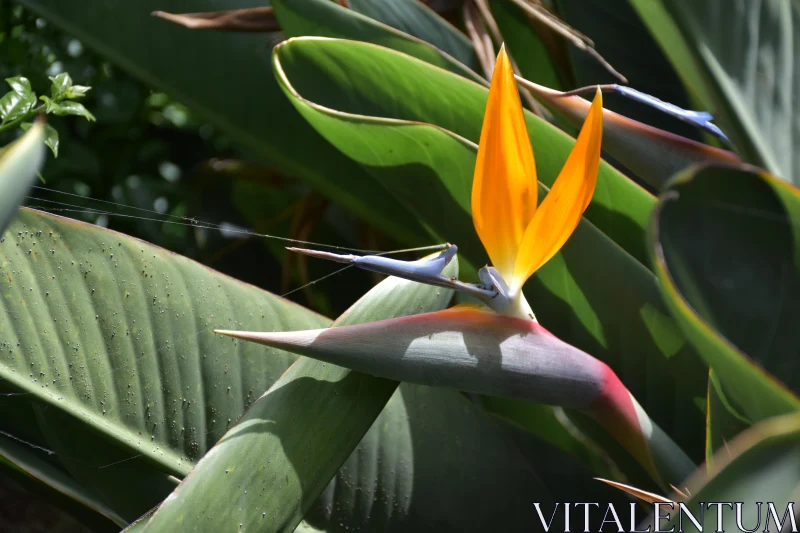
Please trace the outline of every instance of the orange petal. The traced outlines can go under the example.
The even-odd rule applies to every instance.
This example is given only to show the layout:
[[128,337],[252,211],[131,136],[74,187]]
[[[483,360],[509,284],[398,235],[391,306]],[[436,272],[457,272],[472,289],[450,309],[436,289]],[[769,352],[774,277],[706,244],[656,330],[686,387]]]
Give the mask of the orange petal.
[[559,251],[577,226],[583,213],[590,203],[596,185],[600,159],[602,135],[602,94],[598,88],[596,95],[574,146],[565,164],[550,191],[536,211],[532,220],[525,232],[515,264],[513,277],[511,282],[512,288],[520,288],[529,277]]
[[472,189],[472,211],[475,228],[494,266],[506,280],[513,272],[516,254],[526,228],[533,217],[537,203],[537,183],[534,159],[516,83],[510,62],[503,46],[498,56],[491,83],[480,140]]

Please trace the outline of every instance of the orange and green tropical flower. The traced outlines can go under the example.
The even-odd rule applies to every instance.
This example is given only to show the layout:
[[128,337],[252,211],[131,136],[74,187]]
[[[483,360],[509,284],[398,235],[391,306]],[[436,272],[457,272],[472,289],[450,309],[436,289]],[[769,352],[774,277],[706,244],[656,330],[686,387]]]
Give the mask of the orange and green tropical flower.
[[218,331],[223,334],[290,351],[385,378],[578,409],[585,412],[607,429],[662,486],[682,480],[695,466],[654,423],[608,365],[555,337],[537,322],[522,292],[523,283],[562,248],[577,226],[594,193],[599,168],[602,136],[602,96],[598,90],[576,142],[555,182],[540,205],[534,156],[512,68],[505,50],[501,48],[492,78],[478,151],[472,191],[473,224],[493,264],[479,270],[482,285],[466,284],[442,274],[458,250],[452,245],[434,257],[408,263],[380,256],[358,256],[299,250],[310,255],[353,264],[369,270],[457,290],[476,296],[495,312],[466,304],[442,311],[324,329],[287,332]]
[[529,309],[520,290],[527,279],[558,252],[576,228],[594,193],[599,168],[602,137],[602,93],[598,90],[576,142],[553,187],[538,207],[538,185],[535,161],[511,64],[503,46],[498,56],[491,83],[480,140],[472,191],[472,212],[475,228],[495,268],[507,285],[511,314],[528,317]]

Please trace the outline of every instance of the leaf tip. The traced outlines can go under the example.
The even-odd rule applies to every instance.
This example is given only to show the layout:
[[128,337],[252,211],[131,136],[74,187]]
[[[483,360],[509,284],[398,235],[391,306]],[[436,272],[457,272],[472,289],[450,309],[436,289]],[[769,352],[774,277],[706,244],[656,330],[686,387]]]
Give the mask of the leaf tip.
[[593,479],[599,481],[648,503],[674,503],[673,501],[663,496],[647,491],[628,485],[598,477],[594,477]]
[[271,337],[270,333],[247,331],[239,331],[215,329],[214,333],[221,335],[243,340],[255,342],[257,343],[270,345]]

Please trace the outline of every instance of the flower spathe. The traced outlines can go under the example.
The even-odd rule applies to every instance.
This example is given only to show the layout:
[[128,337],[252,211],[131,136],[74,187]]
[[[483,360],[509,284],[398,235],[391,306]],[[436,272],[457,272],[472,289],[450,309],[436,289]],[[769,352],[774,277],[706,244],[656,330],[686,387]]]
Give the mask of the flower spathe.
[[498,55],[490,87],[478,151],[472,189],[472,212],[475,228],[495,268],[509,287],[510,315],[533,317],[520,289],[530,276],[556,254],[576,228],[594,193],[599,169],[602,135],[602,95],[599,88],[574,146],[552,187],[542,203],[538,205],[538,185],[534,156],[512,67],[503,46]]

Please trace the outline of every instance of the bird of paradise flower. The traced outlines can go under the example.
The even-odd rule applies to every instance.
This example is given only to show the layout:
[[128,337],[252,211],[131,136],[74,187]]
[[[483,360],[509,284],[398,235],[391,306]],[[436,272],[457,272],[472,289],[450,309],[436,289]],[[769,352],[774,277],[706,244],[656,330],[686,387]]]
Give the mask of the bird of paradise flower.
[[295,332],[252,332],[217,330],[222,334],[271,346],[381,377],[582,410],[599,422],[664,488],[681,483],[694,469],[694,464],[650,418],[608,365],[555,337],[539,324],[522,291],[525,282],[560,250],[574,232],[595,191],[601,156],[603,105],[599,88],[575,143],[552,188],[539,205],[535,161],[511,64],[502,46],[492,75],[473,179],[471,204],[474,227],[492,263],[479,270],[480,284],[465,283],[442,274],[457,252],[455,244],[433,257],[408,262],[379,256],[343,255],[304,249],[292,249],[309,255],[352,264],[368,270],[451,289],[476,297],[486,306],[462,305],[442,311],[361,324]]

